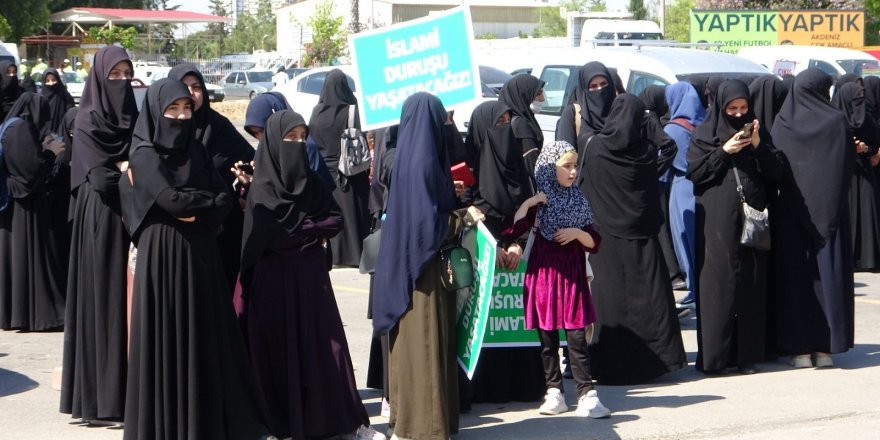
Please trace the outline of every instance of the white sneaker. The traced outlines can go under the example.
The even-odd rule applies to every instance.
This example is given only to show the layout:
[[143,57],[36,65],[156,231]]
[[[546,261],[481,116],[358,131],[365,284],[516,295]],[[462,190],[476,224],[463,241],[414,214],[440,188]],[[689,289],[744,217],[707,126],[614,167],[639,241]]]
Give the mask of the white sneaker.
[[383,398],[381,405],[380,415],[381,417],[390,418],[390,413],[391,407],[389,402]]
[[791,357],[790,364],[796,368],[808,368],[813,366],[810,354],[805,354],[801,355],[796,355]]
[[582,417],[599,418],[605,418],[611,416],[611,411],[602,404],[599,399],[596,390],[590,390],[587,394],[581,397],[578,401],[578,406],[576,412],[577,415]]
[[560,390],[556,388],[549,388],[545,396],[545,400],[539,409],[539,413],[543,415],[556,415],[569,410],[565,403],[564,396]]
[[386,440],[386,435],[376,431],[373,427],[369,426],[360,426],[355,433],[349,436],[343,436],[340,438],[350,438],[353,440]]
[[814,353],[815,361],[815,368],[830,368],[834,366],[833,364],[832,355],[828,353],[818,352]]

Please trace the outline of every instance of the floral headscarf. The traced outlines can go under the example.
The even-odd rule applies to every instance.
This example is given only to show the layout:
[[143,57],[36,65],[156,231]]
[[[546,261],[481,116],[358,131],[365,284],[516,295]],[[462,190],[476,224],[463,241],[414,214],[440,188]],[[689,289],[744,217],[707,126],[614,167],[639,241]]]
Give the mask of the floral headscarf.
[[593,216],[591,207],[577,184],[568,187],[564,187],[558,183],[556,172],[556,162],[567,152],[576,152],[575,148],[569,143],[565,141],[556,141],[543,147],[536,163],[535,176],[538,190],[546,194],[548,203],[539,210],[538,215],[541,233],[544,238],[551,241],[558,230],[566,228],[580,228],[593,223]]

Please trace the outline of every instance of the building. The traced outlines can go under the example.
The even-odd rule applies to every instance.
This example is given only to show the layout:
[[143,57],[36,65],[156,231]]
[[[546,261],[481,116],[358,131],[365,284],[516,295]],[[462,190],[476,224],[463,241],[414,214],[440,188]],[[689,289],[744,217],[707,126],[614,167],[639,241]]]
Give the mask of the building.
[[[496,38],[513,38],[522,34],[532,34],[534,29],[538,24],[538,8],[552,6],[545,2],[534,0],[472,0],[467,3],[470,7],[474,33],[476,37],[492,35]],[[434,12],[450,9],[462,5],[461,0],[359,0],[359,21],[362,27],[367,29],[385,26],[427,16]],[[302,47],[312,41],[312,32],[308,25],[309,18],[313,16],[316,7],[322,0],[303,0],[280,8],[276,11],[277,29],[277,52],[298,58]],[[351,0],[334,0],[333,5],[334,16],[344,17],[343,26],[350,29],[351,21]]]

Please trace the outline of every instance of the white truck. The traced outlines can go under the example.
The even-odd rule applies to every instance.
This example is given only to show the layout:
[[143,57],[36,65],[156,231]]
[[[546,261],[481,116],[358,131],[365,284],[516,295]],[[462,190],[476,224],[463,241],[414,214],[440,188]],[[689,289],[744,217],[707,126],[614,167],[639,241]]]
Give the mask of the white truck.
[[13,43],[8,43],[0,42],[0,61],[12,61],[16,66],[20,66],[20,61],[18,47]]
[[584,47],[597,46],[624,46],[631,45],[627,40],[663,40],[659,25],[653,21],[645,20],[603,19],[586,19],[582,25],[580,46]]

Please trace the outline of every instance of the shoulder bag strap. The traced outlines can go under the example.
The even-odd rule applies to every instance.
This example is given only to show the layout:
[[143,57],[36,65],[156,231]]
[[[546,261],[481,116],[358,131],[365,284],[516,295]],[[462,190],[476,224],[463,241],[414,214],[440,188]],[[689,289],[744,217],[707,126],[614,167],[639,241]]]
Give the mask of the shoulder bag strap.
[[582,120],[581,119],[581,106],[576,102],[572,104],[575,112],[575,118],[576,138],[579,134],[581,129]]
[[355,110],[355,106],[353,105],[349,105],[348,114],[348,122],[346,128],[352,128],[354,125]]
[[736,190],[740,198],[740,202],[746,202],[740,177],[735,162],[732,165],[736,182]]

